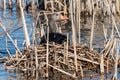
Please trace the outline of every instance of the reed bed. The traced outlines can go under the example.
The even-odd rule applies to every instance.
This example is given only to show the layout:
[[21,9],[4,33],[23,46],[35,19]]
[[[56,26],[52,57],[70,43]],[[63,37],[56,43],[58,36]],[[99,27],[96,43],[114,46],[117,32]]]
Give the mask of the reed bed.
[[[43,44],[45,45],[37,46],[32,46],[29,48],[22,51],[23,54],[21,55],[17,55],[17,52],[15,56],[8,58],[8,61],[6,61],[6,67],[4,68],[9,69],[16,68],[22,72],[24,73],[27,72],[26,76],[28,74],[30,74],[32,76],[31,72],[33,71],[34,72],[39,71],[39,73],[36,73],[42,78],[46,78],[53,79],[52,76],[56,75],[54,74],[54,70],[58,72],[60,72],[69,77],[75,78],[84,77],[87,75],[82,71],[96,71],[103,67],[107,68],[107,65],[110,67],[108,69],[114,66],[114,62],[110,59],[107,58],[103,56],[102,60],[104,60],[101,64],[101,55],[96,51],[89,51],[88,47],[84,46],[80,47],[81,46],[76,46],[76,52],[78,72],[76,73],[76,66],[74,62],[74,50],[73,46],[69,46],[68,48],[67,55],[65,55],[66,50],[67,46],[58,44],[49,44],[49,48],[48,63],[46,63],[46,59],[47,55],[46,56],[47,48],[47,44]],[[50,72],[46,72],[46,70],[47,68],[44,67],[47,65],[48,65],[48,70]],[[47,77],[45,73],[48,73],[49,77]],[[110,62],[107,64],[106,61]],[[34,75],[34,80],[36,75]],[[75,72],[77,76],[75,76]],[[103,65],[104,63],[104,67]],[[102,67],[99,67],[100,66]],[[99,74],[100,76],[100,73]]]

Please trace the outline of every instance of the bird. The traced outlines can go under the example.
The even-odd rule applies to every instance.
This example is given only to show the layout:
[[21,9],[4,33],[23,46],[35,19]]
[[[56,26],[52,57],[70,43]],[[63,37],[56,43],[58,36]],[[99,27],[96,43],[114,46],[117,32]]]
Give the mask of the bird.
[[67,16],[60,13],[54,13],[54,15],[53,13],[49,19],[48,26],[49,24],[49,32],[51,33],[52,32],[56,33],[56,32],[60,33],[62,31],[59,31],[59,28],[56,24],[56,22],[60,21],[64,21],[68,19]]
[[[56,24],[56,21],[63,20],[67,20],[67,16],[65,16],[60,13],[54,13],[54,15],[53,13],[49,19],[48,26],[49,24],[48,28],[49,26],[49,42],[54,42],[58,44],[63,44],[66,40],[67,39],[66,35],[63,34],[59,32],[58,28]],[[47,34],[47,33],[41,38],[40,44],[46,43],[47,41],[47,36],[46,38]],[[48,31],[44,31],[46,32]]]

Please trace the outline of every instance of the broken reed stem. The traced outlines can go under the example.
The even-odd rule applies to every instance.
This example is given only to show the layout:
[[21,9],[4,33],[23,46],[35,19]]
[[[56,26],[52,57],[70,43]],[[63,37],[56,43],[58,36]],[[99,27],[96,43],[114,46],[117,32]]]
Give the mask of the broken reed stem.
[[115,49],[114,50],[116,51],[115,58],[115,66],[114,64],[115,70],[114,75],[112,80],[117,80],[117,73],[118,69],[117,71],[118,65],[118,60],[119,48],[120,44],[119,46],[120,43],[119,40],[115,38],[114,43],[115,41]]
[[[67,13],[67,9],[66,0],[64,0],[64,15],[68,14]],[[59,5],[60,5],[60,4],[59,3]]]
[[103,29],[105,40],[106,43],[107,41],[107,27],[106,29],[103,23]]
[[107,75],[109,72],[109,61],[108,58],[106,64],[107,62]]
[[104,56],[105,55],[101,54],[101,58],[100,67],[101,76],[101,80],[104,80],[104,74],[103,76],[104,72]]
[[36,69],[36,80],[38,80],[38,66],[39,68],[38,62],[38,58],[37,49],[35,45],[35,57]]
[[48,67],[49,61],[49,31],[48,20],[47,15],[44,13],[46,21],[47,29],[47,44],[46,57],[46,76],[48,80],[49,74],[48,76],[49,72],[49,65]]
[[75,63],[74,61],[75,65],[76,73],[78,71],[77,60],[76,45],[76,38],[75,25],[73,19],[74,21],[74,15],[73,17],[74,12],[73,14],[74,9],[73,6],[72,6],[74,1],[72,0],[71,0],[70,5],[71,18],[72,24],[72,34],[73,34],[72,38],[74,50],[74,59]]
[[38,59],[37,48],[35,46],[35,55],[36,67],[36,71],[38,67]]
[[23,24],[24,35],[25,37],[26,43],[26,47],[27,49],[29,45],[30,47],[30,41],[27,29],[26,20],[25,22],[24,12],[21,2],[21,0],[17,0],[19,1],[19,5],[21,13]]
[[95,15],[95,11],[93,9],[93,15],[92,26],[91,30],[90,43],[90,50],[93,50],[93,45],[92,47],[93,40],[94,28],[94,23]]
[[44,0],[44,3],[45,7],[44,5],[46,11],[47,7],[47,0]]
[[78,27],[79,31],[78,29],[79,33],[78,31],[79,39],[78,40],[80,41],[78,41],[80,45],[81,41],[81,29],[80,31],[81,27],[81,22],[80,24],[81,20],[81,16],[80,18],[81,12],[81,6],[80,8],[81,4],[80,6],[80,0],[77,1],[78,5],[77,3],[78,8],[77,6],[78,12]]
[[68,36],[69,36],[67,32],[67,40],[66,52],[66,61],[68,65],[68,49],[69,37]]
[[64,55],[63,62],[66,63],[66,42],[64,42],[64,52],[63,57]]
[[[16,60],[18,60],[18,51],[16,49]],[[17,40],[15,40],[15,44],[17,47]]]
[[115,28],[118,34],[118,35],[120,39],[120,34],[118,29],[116,25],[115,19],[113,15],[111,15],[113,23],[113,25]]
[[116,7],[116,11],[119,15],[120,13],[120,1],[118,0],[116,0],[115,7]]
[[4,6],[4,10],[6,10],[6,0],[3,1]]
[[49,71],[48,73],[49,67],[48,68],[49,61],[48,63],[49,59],[49,27],[47,27],[47,45],[46,58],[46,76],[48,80],[49,74],[48,76]]
[[80,65],[81,77],[84,77],[82,66]]
[[8,4],[9,2],[9,7],[11,10],[13,6],[12,3],[13,5],[13,0],[9,0]]
[[111,34],[110,38],[113,38],[114,37],[114,33],[115,29],[113,28],[115,28],[112,20],[112,27]]
[[55,1],[51,0],[51,8],[53,14],[54,12],[54,2]]
[[104,56],[105,55],[101,54],[101,61],[100,65],[101,75],[105,74],[104,73]]
[[113,50],[114,48],[114,39],[113,38],[109,44],[108,43],[109,46],[105,49],[107,50],[104,54],[105,57],[108,55],[112,47]]
[[52,68],[57,70],[63,73],[64,74],[65,74],[73,78],[78,78],[72,74],[69,73],[63,70],[56,67],[49,64],[47,65],[51,67],[52,67]]
[[38,44],[37,43],[35,35],[36,35],[36,29],[34,25],[33,26],[33,34],[32,39],[33,43],[32,41],[33,45],[34,45]]

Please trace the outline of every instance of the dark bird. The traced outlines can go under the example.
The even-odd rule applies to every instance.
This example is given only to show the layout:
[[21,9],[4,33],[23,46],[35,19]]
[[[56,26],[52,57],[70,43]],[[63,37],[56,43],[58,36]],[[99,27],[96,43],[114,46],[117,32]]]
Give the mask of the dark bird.
[[[54,42],[60,44],[64,43],[65,40],[66,42],[66,37],[67,39],[66,35],[65,35],[61,33],[59,33],[58,28],[55,23],[57,22],[55,21],[62,20],[66,20],[67,18],[68,17],[64,16],[60,13],[56,13],[50,16],[52,17],[49,19],[49,24],[48,22],[49,28],[49,42]],[[46,38],[47,35],[48,34],[44,35],[41,39],[41,40],[40,44],[48,42],[47,41],[47,36]],[[47,32],[46,30],[45,32]]]

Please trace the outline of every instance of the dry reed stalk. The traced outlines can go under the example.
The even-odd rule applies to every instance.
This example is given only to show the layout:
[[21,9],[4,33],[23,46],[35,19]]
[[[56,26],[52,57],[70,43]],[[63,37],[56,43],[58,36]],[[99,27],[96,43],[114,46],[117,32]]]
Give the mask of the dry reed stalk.
[[[91,60],[83,57],[77,56],[77,59],[80,60],[92,63],[98,65],[100,65],[100,63],[96,61]],[[69,54],[69,56],[70,56],[70,55]]]
[[91,33],[90,40],[90,50],[93,50],[93,46],[92,45],[93,41],[94,29],[94,25],[95,19],[94,21],[95,17],[95,9],[93,7],[93,15],[92,20],[93,18],[92,23]]
[[88,12],[92,15],[92,5],[91,0],[87,0],[86,3]]
[[3,4],[4,10],[6,10],[6,0],[4,0],[3,2],[4,6]]
[[60,60],[57,61],[63,64],[68,66],[69,67],[73,69],[75,69],[75,67],[65,63],[66,62],[64,62]]
[[113,39],[113,44],[111,49],[111,53],[110,56],[111,54],[111,59],[115,60],[114,55],[115,55],[116,43],[116,38]]
[[81,6],[80,4],[81,10],[81,12],[84,11],[85,4],[84,6],[84,4],[81,0]]
[[36,33],[36,29],[33,23],[33,30],[32,41],[33,45],[37,44],[36,37],[35,38]]
[[63,8],[64,6],[60,1],[56,0],[55,0],[53,1],[55,2],[62,6]]
[[13,0],[9,0],[8,5],[9,3],[9,7],[11,10],[13,6],[12,3],[13,5]]
[[79,31],[79,45],[81,42],[81,9],[80,5],[81,7],[80,3],[81,4],[80,0],[78,2],[78,6],[79,4],[78,8],[79,8],[78,13],[79,17],[78,15],[79,18],[78,23],[79,29],[78,27]]
[[116,10],[117,13],[120,14],[120,0],[116,0],[115,4]]
[[66,0],[64,0],[64,15],[67,14],[67,7]]
[[[18,52],[17,49],[15,53],[17,54],[15,54],[16,56],[16,60],[18,60]],[[17,47],[17,40],[15,40],[15,43]]]
[[26,55],[24,54],[18,61],[14,66],[20,65],[18,64],[24,59]]
[[[109,48],[105,55],[105,56],[108,55],[108,59],[109,58],[115,61],[115,57],[114,56],[116,52],[115,53],[116,49],[115,51],[116,47],[116,38],[114,38],[113,41],[112,45],[110,44],[111,47]],[[108,54],[109,52],[109,56]]]
[[107,75],[109,72],[109,61],[108,58],[106,64],[107,62],[107,70],[106,68],[107,71]]
[[36,69],[38,68],[38,57],[37,48],[35,46],[35,57]]
[[63,70],[53,66],[49,64],[48,65],[54,69],[59,71],[62,72],[62,73],[67,75],[71,77],[76,79],[77,77],[73,74],[69,74],[71,73],[66,72]]
[[84,77],[82,66],[80,65],[81,77]]
[[26,47],[27,49],[29,45],[30,47],[30,41],[27,29],[26,21],[25,20],[23,8],[21,2],[21,0],[17,0],[19,1],[19,5],[21,13],[23,24],[24,35],[25,37],[26,43]]
[[111,13],[109,2],[106,0],[103,1],[104,5],[104,9],[103,7],[104,11],[103,9],[104,13],[104,17],[106,14],[108,15],[112,14]]
[[21,5],[23,8],[24,10],[25,8],[25,0],[21,0]]
[[[55,64],[54,64],[56,67],[57,57],[57,53],[54,53],[54,60]],[[55,46],[55,43],[53,41],[53,46]],[[54,49],[56,50],[56,46]]]
[[113,15],[117,14],[116,13],[115,5],[113,4],[110,6],[112,7],[111,10]]
[[37,48],[35,46],[35,58],[36,70],[36,80],[38,80],[38,68],[39,66],[38,61],[38,57]]
[[49,27],[47,27],[47,43],[46,56],[46,76],[48,80],[49,74],[48,76],[49,70],[48,72],[49,68],[49,65],[48,67],[49,61]]
[[[112,22],[112,28],[110,38],[113,38],[114,36],[115,29],[113,28],[115,28],[113,22],[113,20]],[[112,19],[111,17],[111,21]]]
[[77,0],[76,3],[76,8],[77,8],[76,12],[77,10],[76,15],[77,13],[76,18],[76,25],[77,27],[76,32],[78,28],[78,34],[79,36],[78,41],[79,45],[81,41],[81,33],[80,28],[81,30],[80,23],[80,17],[81,13],[80,4],[80,0]]
[[108,48],[105,49],[108,50],[104,53],[106,58],[106,56],[107,56],[113,47],[114,43],[114,39],[112,39],[111,44],[110,42]]
[[55,1],[51,0],[51,8],[53,14],[54,12],[54,2]]
[[75,1],[71,0],[70,5],[70,14],[71,12],[70,16],[71,14],[72,27],[72,34],[73,34],[72,38],[74,50],[74,57],[75,65],[76,73],[78,71],[77,58],[76,45],[76,34],[74,20],[75,20],[73,14],[75,13],[72,11],[75,11],[75,8],[73,6],[75,3]]
[[104,74],[103,76],[104,72],[104,56],[105,55],[101,54],[101,58],[100,67],[101,76],[101,80],[104,80]]
[[110,38],[107,43],[105,47],[106,50],[109,46],[109,45],[113,43],[113,40],[114,36]]
[[112,80],[117,80],[117,73],[118,69],[117,71],[118,67],[118,60],[119,48],[119,39],[118,41],[115,37],[114,43],[115,41],[115,52],[116,50],[115,57],[115,63],[114,68],[115,66],[115,72]]
[[103,29],[105,40],[106,43],[108,41],[107,36],[107,27],[106,29],[103,23]]
[[44,0],[44,3],[45,7],[44,5],[46,11],[47,7],[47,1],[49,0]]
[[[119,5],[119,11],[120,11],[120,5]],[[120,1],[119,1],[119,4],[120,4]],[[120,13],[120,12],[119,13]]]
[[101,54],[101,61],[100,65],[101,75],[105,74],[104,73],[104,56],[105,55]]
[[116,25],[115,19],[113,15],[111,15],[113,23],[114,26],[117,32],[119,37],[120,37],[120,33],[117,26]]
[[69,36],[67,32],[67,40],[66,51],[66,60],[68,65],[68,48],[69,44],[68,46],[69,40]]
[[66,42],[64,42],[64,51],[63,58],[64,56],[63,61],[65,64],[66,62]]

